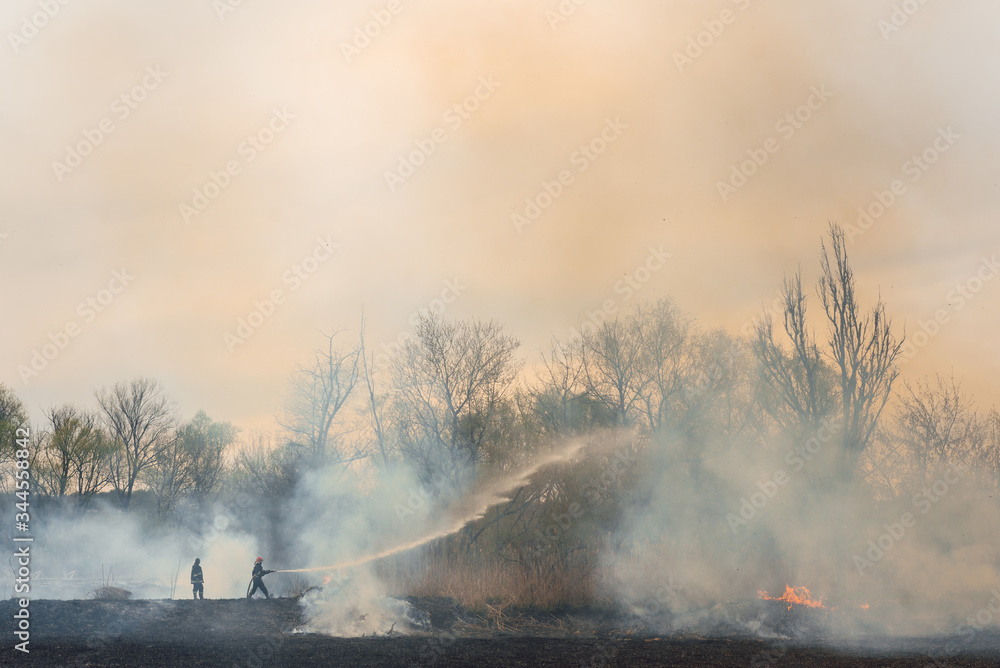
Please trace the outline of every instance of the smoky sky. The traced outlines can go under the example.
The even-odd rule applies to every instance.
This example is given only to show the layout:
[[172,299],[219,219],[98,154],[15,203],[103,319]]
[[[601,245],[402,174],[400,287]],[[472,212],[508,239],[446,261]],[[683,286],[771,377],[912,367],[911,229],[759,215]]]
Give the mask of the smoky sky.
[[783,276],[800,268],[809,286],[817,278],[819,243],[830,220],[849,227],[849,250],[864,303],[881,298],[914,343],[903,377],[954,370],[983,407],[996,403],[998,300],[998,123],[999,7],[984,0],[953,2],[636,1],[364,2],[181,0],[176,2],[11,0],[0,9],[3,149],[0,165],[0,262],[4,299],[0,380],[16,390],[36,417],[49,405],[70,401],[90,405],[94,388],[139,375],[159,378],[188,417],[199,409],[244,426],[266,424],[282,406],[288,372],[331,330],[353,340],[364,312],[369,350],[378,353],[409,328],[412,313],[431,308],[447,318],[497,318],[521,339],[529,367],[549,340],[645,300],[671,296],[705,328],[740,329],[772,301]]

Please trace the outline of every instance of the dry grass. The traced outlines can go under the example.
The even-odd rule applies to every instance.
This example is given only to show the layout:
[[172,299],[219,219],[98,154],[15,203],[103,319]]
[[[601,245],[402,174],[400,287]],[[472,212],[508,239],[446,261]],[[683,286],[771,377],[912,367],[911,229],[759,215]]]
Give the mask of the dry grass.
[[310,591],[322,589],[320,587],[310,584],[309,581],[297,576],[287,588],[284,595],[285,597],[297,600],[301,598]]
[[122,587],[116,585],[119,581],[117,570],[113,567],[109,568],[106,572],[102,563],[102,585],[93,589],[90,593],[90,598],[95,600],[108,601],[117,601],[128,600],[132,598],[132,592]]
[[128,600],[132,598],[132,592],[126,589],[109,585],[103,585],[92,590],[90,597],[95,600],[108,601],[117,601]]
[[543,561],[528,567],[494,557],[477,554],[426,557],[422,560],[410,564],[400,561],[387,560],[378,565],[380,578],[389,583],[392,591],[411,596],[443,596],[452,598],[465,609],[480,612],[495,622],[497,628],[502,628],[509,614],[507,608],[531,608],[547,610],[563,606],[591,604],[595,578],[593,571],[582,565],[574,566],[552,560]]

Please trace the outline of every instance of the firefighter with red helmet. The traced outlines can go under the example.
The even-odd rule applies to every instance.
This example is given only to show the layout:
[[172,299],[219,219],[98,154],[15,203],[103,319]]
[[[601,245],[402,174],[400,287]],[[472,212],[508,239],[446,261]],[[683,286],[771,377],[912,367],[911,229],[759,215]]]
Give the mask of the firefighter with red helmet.
[[257,557],[252,572],[251,588],[247,595],[248,599],[252,598],[258,589],[263,592],[266,598],[270,598],[269,592],[263,582],[263,576],[275,572],[272,570],[265,570],[263,567],[263,557]]

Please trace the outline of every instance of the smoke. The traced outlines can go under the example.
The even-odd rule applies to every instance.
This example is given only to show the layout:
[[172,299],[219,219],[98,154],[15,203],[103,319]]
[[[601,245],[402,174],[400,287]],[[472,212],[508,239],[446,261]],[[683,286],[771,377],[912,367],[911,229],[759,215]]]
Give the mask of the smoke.
[[[4,110],[2,265],[13,286],[5,302],[20,324],[0,331],[0,347],[15,353],[3,382],[19,387],[32,408],[88,397],[94,385],[132,374],[129,360],[140,359],[184,404],[249,424],[277,412],[282,377],[332,313],[373,305],[369,334],[377,341],[395,341],[407,315],[439,293],[444,276],[461,276],[468,286],[453,315],[484,314],[506,321],[532,351],[598,307],[655,242],[675,252],[635,298],[667,292],[704,321],[736,328],[753,316],[784,270],[811,256],[829,218],[857,226],[876,201],[886,210],[852,239],[852,257],[870,295],[879,287],[899,320],[922,321],[949,305],[949,289],[977,269],[981,250],[995,243],[996,90],[981,83],[996,70],[995,2],[927,3],[897,19],[897,2],[598,2],[411,3],[354,55],[344,51],[380,4],[245,3],[219,16],[210,2],[143,3],[104,0],[67,5],[0,66],[11,93]],[[622,503],[601,557],[613,575],[607,595],[633,613],[661,615],[665,628],[705,629],[737,614],[727,606],[791,584],[831,598],[838,576],[857,605],[868,592],[887,602],[873,621],[859,608],[838,610],[852,622],[898,633],[934,631],[981,611],[997,582],[997,508],[968,492],[968,474],[940,472],[942,484],[876,508],[867,489],[830,489],[820,482],[834,449],[820,437],[756,444],[667,434],[635,444],[640,463],[621,463],[635,490]],[[209,596],[242,596],[253,557],[274,549],[267,565],[311,577],[330,570],[336,580],[307,595],[313,626],[335,633],[382,632],[404,616],[371,564],[460,530],[532,475],[533,466],[490,485],[461,473],[432,482],[403,467],[379,472],[352,466],[312,472],[278,512],[293,542],[279,545],[239,508],[218,508],[198,536],[179,531],[153,536],[135,519],[109,510],[50,522],[35,565],[45,577],[98,580],[105,564],[144,595],[184,592],[191,558],[201,556]],[[985,295],[916,359],[907,370],[968,368],[970,390],[996,398],[996,355],[988,331],[997,331],[997,313]],[[222,344],[223,336],[277,288],[290,298],[232,354]],[[14,370],[71,320],[87,326],[29,383]],[[284,273],[313,252],[317,237],[337,242],[340,251],[292,292]],[[76,312],[123,265],[136,279],[91,321]],[[52,171],[107,116],[116,127],[70,174]],[[232,159],[242,167],[207,208],[186,221],[179,205],[192,205]],[[401,184],[385,178],[441,127],[446,137]],[[240,147],[280,113],[289,120],[251,163]],[[948,127],[958,138],[925,170],[907,162],[930,149]],[[3,22],[17,33],[38,3],[6,3]],[[561,194],[526,228],[510,219],[551,196],[562,170]],[[123,117],[114,101],[142,85],[145,99]],[[580,156],[611,124],[617,132],[598,157]],[[457,125],[446,114],[471,95],[477,108]],[[76,585],[51,583],[51,596],[77,596]],[[696,466],[683,450],[696,446],[712,455]],[[882,204],[898,178],[908,191]],[[159,66],[166,78],[142,83]]]
[[[483,517],[486,511],[493,506],[509,500],[510,493],[525,485],[536,472],[545,467],[566,461],[580,450],[582,444],[574,443],[557,452],[542,457],[533,464],[525,469],[486,484],[485,488],[470,494],[463,498],[458,508],[450,508],[448,513],[440,519],[431,520],[432,526],[422,530],[419,536],[393,546],[384,548],[376,552],[331,565],[280,571],[284,572],[310,572],[348,568],[361,565],[420,547],[440,538],[452,535],[467,525]],[[396,515],[399,519],[412,512],[404,509],[397,502]],[[413,533],[412,524],[406,533]],[[376,538],[381,538],[380,534],[375,534]],[[355,546],[358,541],[351,541]],[[458,515],[451,518],[447,515]]]
[[[300,517],[296,555],[312,565],[278,571],[282,573],[327,573],[322,588],[304,599],[309,619],[307,629],[338,635],[386,632],[395,624],[397,633],[423,624],[418,613],[401,600],[390,598],[392,592],[370,567],[376,561],[411,551],[454,534],[481,517],[493,506],[505,502],[540,470],[570,461],[584,446],[575,441],[536,458],[533,463],[488,480],[471,480],[455,465],[432,477],[431,483],[422,481],[417,472],[404,464],[371,473],[373,480],[341,466],[332,466],[304,478],[291,511]],[[461,479],[469,480],[467,486],[461,486]]]
[[211,598],[234,598],[243,596],[258,543],[256,538],[229,525],[228,509],[218,506],[213,519],[199,532],[162,525],[151,526],[140,514],[124,513],[108,504],[96,503],[87,513],[61,512],[55,507],[34,514],[38,520],[32,525],[35,541],[32,545],[32,598],[67,599],[92,597],[101,586],[112,586],[128,590],[138,599],[187,598],[191,596],[190,571],[194,558],[200,558],[204,573],[206,595]]
[[[3,112],[6,123],[4,271],[21,279],[8,307],[28,320],[0,336],[0,345],[13,354],[6,382],[22,386],[15,369],[71,318],[88,327],[22,391],[31,409],[88,397],[93,385],[134,374],[120,359],[143,358],[147,375],[164,379],[188,413],[201,408],[245,426],[262,424],[280,407],[280,382],[316,329],[329,326],[331,309],[356,313],[367,304],[372,341],[395,341],[409,314],[440,294],[442,281],[457,277],[468,287],[452,314],[497,317],[525,336],[525,348],[536,351],[600,304],[654,242],[674,254],[640,295],[667,293],[707,322],[738,328],[775,289],[775,268],[790,269],[811,253],[828,219],[850,223],[899,177],[910,190],[856,240],[870,276],[900,316],[924,319],[943,306],[952,283],[974,269],[981,249],[992,245],[995,94],[974,82],[995,63],[990,26],[998,8],[982,0],[957,6],[929,3],[886,39],[878,26],[893,13],[893,3],[702,2],[586,2],[565,18],[556,3],[509,1],[497,6],[451,1],[410,5],[349,61],[341,48],[382,8],[378,4],[244,3],[221,16],[202,0],[138,6],[125,0],[101,0],[62,8],[0,71],[16,94]],[[970,370],[970,390],[995,397],[992,374],[971,371],[995,358],[974,333],[995,328],[990,309],[977,310],[913,362],[923,370],[957,364]],[[231,355],[221,338],[276,288],[289,299]],[[74,310],[123,266],[136,280],[91,322],[83,323]],[[51,167],[106,116],[116,129],[60,183]],[[914,184],[900,168],[949,125],[962,137]],[[281,276],[329,235],[341,246],[293,295]],[[716,185],[772,137],[781,148],[724,203]],[[521,234],[510,220],[566,169],[574,182]],[[447,139],[392,193],[384,176],[440,127]],[[233,159],[242,170],[189,225],[179,213]],[[247,137],[267,127],[276,106],[296,116],[251,163],[238,150]],[[160,67],[168,76],[123,120],[110,106],[141,83],[148,67]],[[481,76],[500,84],[456,130],[443,116],[481,87]],[[791,136],[775,124],[808,102],[815,86],[832,94]],[[572,156],[604,130],[609,119],[627,126],[596,160]],[[39,8],[28,0],[4,4],[4,23],[14,31]],[[703,35],[725,10],[734,16],[718,36]],[[677,65],[693,40],[693,63]],[[52,90],[75,102],[53,103]]]
[[[994,530],[1000,508],[976,490],[976,474],[957,461],[939,469],[927,485],[890,503],[876,504],[864,478],[846,486],[832,486],[826,476],[835,447],[835,430],[826,430],[826,436],[760,451],[729,444],[714,448],[716,455],[705,458],[703,467],[677,460],[675,448],[682,438],[677,434],[653,440],[646,448],[633,500],[625,505],[617,546],[603,555],[612,575],[608,591],[628,612],[644,617],[663,632],[690,631],[705,633],[752,632],[761,636],[882,634],[893,635],[953,634],[1000,624],[1000,617],[981,611],[1000,602],[999,538]],[[780,604],[761,605],[759,591],[779,596],[788,587],[807,587],[813,599],[826,605],[807,628],[794,629],[777,613]]]
[[[994,531],[1000,510],[975,495],[973,473],[957,462],[942,470],[919,492],[876,508],[864,486],[831,487],[824,477],[835,449],[837,430],[831,423],[798,444],[777,438],[764,452],[736,442],[692,443],[690,435],[666,431],[647,438],[635,432],[598,434],[563,445],[506,474],[479,479],[459,467],[428,480],[408,466],[376,467],[335,464],[303,476],[291,501],[280,506],[293,543],[278,550],[254,530],[262,511],[243,499],[215,507],[201,532],[142,527],[136,518],[103,506],[77,517],[52,514],[39,532],[34,575],[39,597],[80,599],[102,584],[124,587],[142,598],[187,597],[190,560],[200,556],[209,598],[242,597],[255,553],[266,554],[266,566],[295,578],[268,582],[274,594],[280,585],[301,595],[306,630],[344,636],[428,629],[428,617],[399,597],[401,593],[376,565],[388,557],[409,553],[464,529],[540,474],[601,461],[581,489],[614,483],[624,490],[609,538],[600,543],[600,562],[607,575],[600,595],[609,597],[629,619],[640,618],[655,632],[750,633],[763,637],[783,637],[800,632],[910,634],[943,633],[992,625],[1000,620],[983,618],[1000,585],[996,557],[1000,544]],[[808,588],[813,598],[826,604],[819,622],[799,631],[777,623],[757,593],[763,589],[775,597],[787,586]],[[697,461],[683,455],[687,446],[709,454]],[[603,510],[585,505],[572,518]],[[836,587],[841,574],[846,574],[846,596]]]

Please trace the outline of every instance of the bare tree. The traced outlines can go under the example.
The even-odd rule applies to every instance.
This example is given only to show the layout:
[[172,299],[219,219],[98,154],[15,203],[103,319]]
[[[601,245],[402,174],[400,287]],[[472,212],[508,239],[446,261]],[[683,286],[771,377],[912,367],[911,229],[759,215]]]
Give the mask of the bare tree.
[[846,482],[853,478],[859,456],[868,445],[891,393],[892,386],[898,374],[896,363],[904,341],[897,340],[892,331],[891,319],[887,316],[884,303],[879,299],[868,313],[862,313],[857,301],[853,272],[848,261],[843,227],[830,223],[830,249],[822,242],[821,266],[823,273],[819,285],[819,294],[829,325],[829,353],[839,373],[841,421],[840,434],[845,448],[840,463],[839,479]]
[[861,456],[858,463],[858,472],[872,488],[874,500],[878,502],[889,501],[900,497],[912,488],[916,466],[911,454],[900,440],[896,437],[896,433],[891,425],[881,424],[874,432],[870,443]]
[[359,379],[363,362],[361,345],[344,351],[334,347],[336,332],[326,336],[326,344],[323,348],[315,350],[310,363],[298,366],[290,381],[291,389],[289,402],[281,425],[291,433],[293,447],[302,451],[314,465],[322,465],[328,461],[331,432],[336,417],[347,401]]
[[972,464],[980,453],[987,435],[983,421],[977,413],[973,400],[962,392],[960,383],[952,377],[947,380],[938,375],[934,386],[926,381],[906,382],[895,417],[895,438],[908,454],[912,463],[910,487],[917,489],[938,473],[937,469],[949,463]]
[[[771,409],[774,415],[797,440],[823,433],[829,421],[839,416],[836,442],[824,450],[824,484],[844,489],[854,481],[860,457],[871,442],[897,374],[895,363],[903,343],[896,341],[881,299],[867,314],[858,305],[853,273],[849,265],[843,228],[831,223],[829,250],[825,241],[821,243],[821,278],[817,289],[828,325],[827,357],[833,364],[832,374],[808,326],[806,318],[806,300],[802,290],[800,273],[783,284],[785,331],[792,343],[790,354],[774,340],[770,317],[758,322],[754,350],[777,401]],[[862,505],[845,510],[845,522],[836,527],[826,547],[830,555],[835,589],[843,593],[846,587],[846,571],[835,564],[848,564],[847,513],[864,513]]]
[[694,359],[691,353],[691,319],[669,300],[662,299],[649,306],[639,305],[631,319],[635,324],[632,330],[638,338],[640,354],[638,370],[642,380],[639,384],[639,398],[650,431],[656,431],[677,420],[676,413],[683,409],[683,396],[693,374]]
[[578,343],[565,345],[553,340],[547,353],[541,353],[541,362],[536,381],[528,390],[532,405],[531,411],[525,411],[525,415],[529,415],[538,422],[538,428],[542,434],[553,438],[585,431],[601,421],[601,416],[594,415],[593,402],[586,391],[582,361],[582,348]]
[[170,431],[174,423],[173,409],[160,384],[152,379],[140,378],[127,382],[116,383],[112,388],[99,390],[96,394],[109,435],[115,441],[115,448],[110,459],[110,481],[124,508],[129,509],[134,489],[141,473],[154,464],[159,450],[167,446],[171,439]]
[[300,471],[298,463],[291,450],[278,444],[278,435],[269,432],[255,431],[247,435],[235,455],[232,471],[233,482],[236,488],[245,493],[273,500],[286,498],[292,493],[299,478]]
[[806,299],[802,290],[800,273],[783,284],[785,332],[793,344],[789,354],[774,338],[771,320],[768,316],[758,322],[754,349],[770,386],[779,397],[772,414],[788,428],[793,422],[813,433],[825,418],[838,414],[840,447],[830,475],[844,484],[853,480],[859,458],[871,440],[898,373],[896,362],[902,346],[892,333],[892,325],[881,300],[866,314],[858,304],[853,273],[848,260],[843,229],[834,223],[829,228],[830,248],[822,241],[821,267],[823,272],[817,290],[827,319],[829,337],[826,355],[833,364],[833,377],[827,372],[822,353],[808,327],[806,319]]
[[645,381],[640,371],[644,352],[636,320],[616,318],[604,323],[596,332],[585,335],[582,345],[582,357],[585,387],[589,395],[606,406],[613,416],[616,426],[632,425],[641,406]]
[[937,375],[933,384],[928,379],[906,382],[895,403],[892,420],[888,425],[877,429],[872,444],[862,456],[861,467],[869,482],[875,486],[883,499],[915,493],[932,480],[949,464],[965,465],[976,471],[981,489],[996,490],[1000,468],[1000,452],[996,447],[997,413],[993,411],[985,416],[979,415],[972,399],[961,390],[961,384],[953,377],[945,378]]
[[157,498],[158,511],[161,517],[170,512],[182,494],[190,492],[197,501],[203,501],[218,488],[224,469],[224,456],[227,450],[235,441],[238,431],[230,423],[214,423],[204,411],[199,411],[191,422],[180,427],[163,444],[157,451],[154,463],[148,470],[145,480]]
[[807,433],[812,433],[834,408],[835,401],[831,391],[829,374],[825,368],[820,350],[808,326],[806,316],[807,301],[802,290],[801,273],[797,272],[794,277],[783,281],[781,293],[784,306],[784,331],[792,345],[789,352],[775,338],[773,322],[769,314],[756,323],[753,350],[768,385],[774,393],[774,400],[765,402],[765,407],[776,421],[797,440]]
[[980,486],[983,491],[995,496],[1000,489],[1000,412],[994,406],[985,416],[982,421],[982,440],[979,450],[975,455],[975,464],[981,475]]
[[756,444],[766,437],[771,422],[761,400],[763,382],[758,365],[752,351],[752,342],[718,329],[704,333],[695,333],[691,338],[692,373],[688,376],[693,380],[682,396],[685,428],[703,442],[715,441],[733,444]]
[[363,317],[362,320],[360,342],[360,358],[364,375],[367,393],[367,408],[365,414],[384,466],[390,463],[388,424],[386,413],[386,397],[379,396],[376,390],[375,359],[374,352],[370,360],[366,357],[365,342],[365,322]]
[[508,394],[521,365],[514,355],[520,343],[495,322],[465,321],[458,323],[444,322],[433,316],[422,316],[415,327],[416,338],[406,343],[391,363],[396,414],[405,417],[406,423],[400,426],[404,455],[429,469],[437,466],[442,455],[452,462],[463,462],[474,468],[479,463],[484,441],[496,426],[497,413]]

